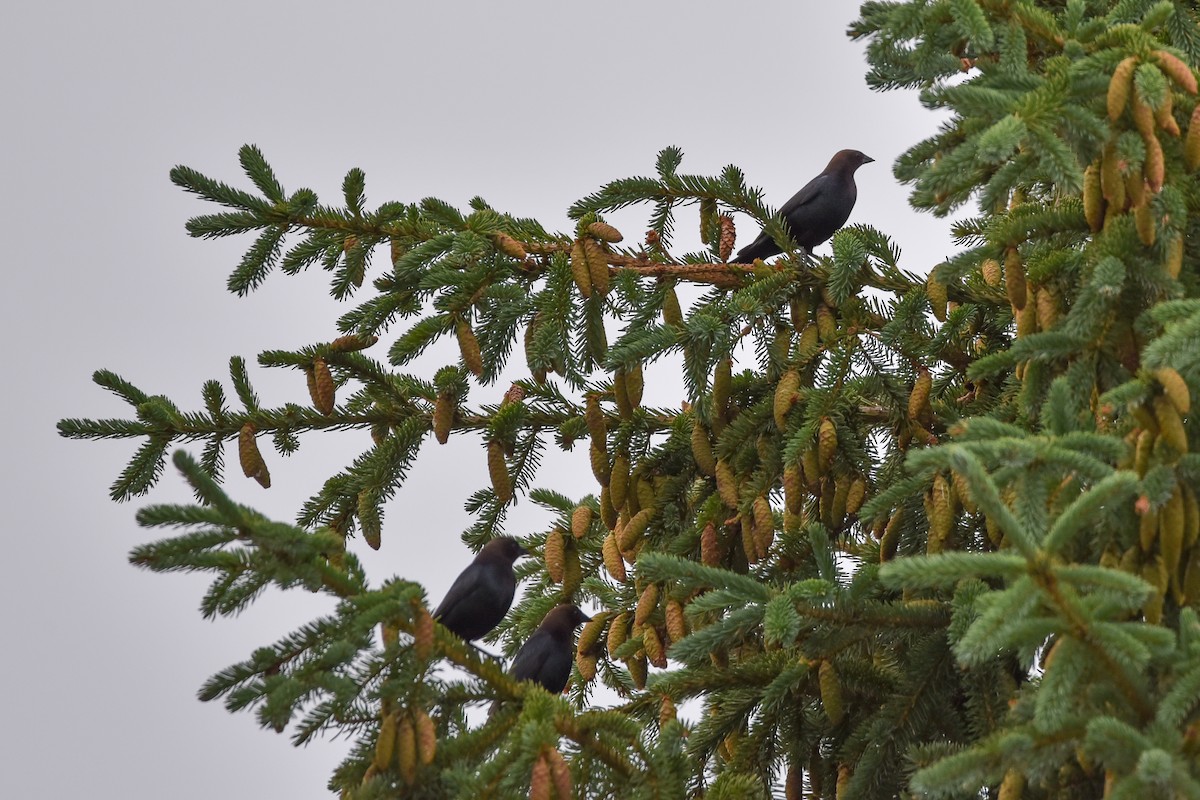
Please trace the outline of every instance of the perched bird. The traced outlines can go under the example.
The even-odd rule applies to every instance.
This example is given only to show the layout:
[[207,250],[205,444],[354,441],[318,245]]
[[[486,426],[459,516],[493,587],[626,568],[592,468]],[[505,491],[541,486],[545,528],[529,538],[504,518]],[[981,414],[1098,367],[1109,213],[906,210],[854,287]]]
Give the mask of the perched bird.
[[577,626],[591,619],[573,604],[560,604],[550,611],[536,630],[516,653],[509,671],[511,676],[518,681],[532,680],[554,694],[562,693],[569,679],[574,653],[574,631]]
[[512,563],[518,558],[528,553],[513,537],[501,536],[493,539],[484,545],[471,564],[459,575],[432,616],[448,629],[469,642],[485,635],[499,624],[511,606],[516,586]]
[[[810,252],[816,246],[826,241],[846,222],[855,204],[857,195],[854,174],[858,167],[875,160],[856,150],[842,150],[835,154],[823,172],[813,179],[783,205],[779,212],[797,245]],[[750,244],[739,251],[734,263],[749,263],[756,259],[763,259],[781,253],[781,249],[764,231]]]

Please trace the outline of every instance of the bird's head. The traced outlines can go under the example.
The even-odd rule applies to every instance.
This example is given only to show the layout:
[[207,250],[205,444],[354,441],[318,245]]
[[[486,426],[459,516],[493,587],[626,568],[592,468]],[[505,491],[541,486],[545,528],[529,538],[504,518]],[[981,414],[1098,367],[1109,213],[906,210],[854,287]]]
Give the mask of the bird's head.
[[851,173],[864,164],[873,162],[875,160],[860,151],[850,149],[842,150],[835,154],[826,170],[828,171],[841,170],[847,170]]
[[550,623],[556,626],[560,626],[567,631],[572,631],[581,624],[591,621],[591,618],[576,606],[568,603],[564,603],[557,606],[549,612],[543,625]]
[[489,541],[480,552],[480,557],[486,554],[489,558],[504,559],[511,563],[523,556],[528,555],[528,551],[513,537],[505,536],[500,536]]

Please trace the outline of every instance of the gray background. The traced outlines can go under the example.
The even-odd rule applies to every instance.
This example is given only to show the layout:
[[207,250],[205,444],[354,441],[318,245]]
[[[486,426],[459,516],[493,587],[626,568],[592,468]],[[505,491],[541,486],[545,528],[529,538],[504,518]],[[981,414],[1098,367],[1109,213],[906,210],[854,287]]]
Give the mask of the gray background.
[[[203,622],[196,611],[204,577],[150,575],[126,564],[127,551],[154,535],[135,526],[132,513],[146,502],[187,501],[190,495],[171,469],[149,498],[116,506],[106,490],[136,446],[131,442],[87,444],[59,439],[53,425],[60,417],[130,416],[131,409],[89,382],[100,366],[195,409],[204,378],[227,378],[227,357],[329,340],[339,309],[319,268],[292,280],[275,274],[260,291],[241,301],[224,291],[225,280],[249,240],[195,241],[182,231],[188,216],[212,210],[170,185],[167,171],[178,162],[249,188],[236,163],[239,145],[258,143],[289,191],[306,185],[334,204],[347,168],[364,168],[370,204],[435,195],[460,206],[477,193],[497,207],[566,231],[569,203],[613,178],[652,173],[655,152],[670,143],[684,148],[684,171],[710,173],[736,162],[776,208],[843,147],[859,148],[878,160],[859,172],[860,199],[851,219],[884,229],[904,248],[904,267],[923,274],[953,249],[946,222],[912,212],[889,167],[899,153],[933,131],[938,121],[909,91],[874,95],[865,87],[863,48],[843,36],[857,2],[510,3],[29,3],[6,7],[6,44],[0,51],[4,108],[0,221],[4,235],[4,503],[7,530],[0,604],[6,642],[0,668],[4,714],[0,797],[318,797],[346,745],[325,740],[303,749],[193,695],[206,677],[329,608],[327,598],[271,592],[238,619]],[[356,545],[375,580],[395,574],[423,581],[436,602],[469,556],[457,536],[468,524],[461,502],[487,479],[482,453],[472,438],[456,437],[448,447],[431,446],[388,511],[380,553]],[[276,486],[267,492],[237,474],[234,449],[228,449],[232,495],[280,519],[291,519],[302,501],[369,443],[366,432],[308,437],[292,459],[267,454]],[[548,457],[540,483],[576,496],[595,490],[583,455]],[[298,372],[252,372],[264,404],[307,401]],[[648,402],[676,405],[683,392],[667,363],[650,371]],[[522,501],[512,516],[515,533],[539,531],[546,517]],[[414,366],[426,374],[456,358],[454,347],[435,349]],[[614,219],[632,240],[639,236],[645,213],[634,210]],[[758,231],[742,217],[742,244]]]

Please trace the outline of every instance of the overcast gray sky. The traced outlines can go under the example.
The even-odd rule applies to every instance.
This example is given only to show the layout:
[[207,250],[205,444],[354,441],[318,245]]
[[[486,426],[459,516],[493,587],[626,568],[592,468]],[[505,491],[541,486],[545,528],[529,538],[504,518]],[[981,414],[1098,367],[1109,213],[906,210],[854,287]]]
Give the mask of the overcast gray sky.
[[[302,748],[194,695],[206,677],[330,608],[327,599],[271,592],[238,619],[203,622],[196,611],[205,579],[140,573],[125,561],[130,548],[153,537],[132,522],[143,504],[191,499],[173,470],[148,498],[116,506],[106,493],[136,444],[71,442],[55,436],[58,418],[128,416],[130,408],[90,383],[93,370],[109,367],[141,387],[195,409],[203,379],[226,378],[228,357],[329,340],[338,311],[320,269],[293,279],[274,274],[259,292],[240,300],[224,291],[225,280],[248,241],[201,242],[184,235],[186,218],[211,210],[168,183],[168,169],[181,163],[243,186],[236,151],[246,141],[260,145],[288,191],[305,185],[333,203],[349,167],[365,169],[369,203],[437,196],[460,206],[477,193],[497,207],[566,230],[569,204],[612,178],[651,173],[656,152],[671,143],[684,148],[684,171],[710,173],[737,163],[776,208],[844,147],[861,149],[878,161],[858,172],[859,201],[850,221],[872,224],[893,236],[904,251],[904,267],[922,274],[953,250],[946,223],[911,211],[889,165],[938,124],[910,92],[875,95],[865,87],[863,49],[843,36],[857,2],[361,3],[266,2],[144,3],[15,3],[6,10],[0,208],[5,244],[4,340],[8,342],[3,487],[8,539],[0,602],[6,638],[0,673],[5,691],[0,797],[319,798],[345,744],[324,741]],[[374,580],[396,574],[423,581],[436,602],[469,557],[458,535],[469,524],[461,504],[487,477],[478,443],[460,436],[441,449],[432,443],[391,507],[378,554],[359,547]],[[302,501],[369,443],[361,432],[310,437],[290,460],[267,453],[275,485],[268,492],[234,474],[229,487],[234,498],[289,521]],[[540,483],[578,497],[594,489],[585,457],[548,458]],[[264,403],[307,402],[303,379],[256,370],[253,375]],[[545,519],[524,501],[513,515],[513,533],[535,532]],[[675,404],[683,393],[663,369],[650,400]],[[441,348],[416,363],[427,374],[457,355]],[[633,237],[645,216],[636,210],[617,221]],[[742,243],[758,231],[741,219]]]

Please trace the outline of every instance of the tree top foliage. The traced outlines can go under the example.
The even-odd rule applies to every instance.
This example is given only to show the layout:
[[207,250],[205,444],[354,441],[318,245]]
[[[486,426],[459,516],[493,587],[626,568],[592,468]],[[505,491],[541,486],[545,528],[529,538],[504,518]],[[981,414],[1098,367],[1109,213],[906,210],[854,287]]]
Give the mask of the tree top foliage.
[[[307,189],[287,190],[255,146],[239,152],[249,191],[177,166],[171,180],[220,209],[188,221],[193,237],[255,236],[227,285],[243,296],[277,271],[291,276],[316,265],[330,274],[332,295],[346,303],[334,338],[258,354],[258,366],[305,373],[309,399],[263,408],[243,359],[231,358],[229,382],[205,381],[196,412],[102,369],[94,379],[133,407],[131,419],[61,421],[63,436],[138,439],[142,443],[111,489],[117,501],[146,494],[177,444],[204,443],[199,459],[177,449],[171,458],[196,492],[197,504],[145,506],[137,521],[172,535],[136,548],[131,561],[150,570],[210,572],[204,615],[235,615],[270,586],[329,593],[336,609],[212,677],[200,692],[304,743],[323,732],[350,736],[356,745],[329,783],[344,798],[495,796],[665,798],[837,797],[1200,797],[1200,544],[1200,458],[1191,453],[1190,395],[1200,384],[1199,6],[1182,0],[916,0],[864,3],[849,35],[866,40],[873,88],[919,87],[922,102],[951,116],[893,165],[917,209],[958,215],[955,254],[936,267],[905,265],[885,232],[855,224],[834,235],[831,258],[807,258],[735,166],[713,176],[684,174],[679,149],[662,150],[652,176],[614,180],[570,207],[574,230],[556,233],[474,198],[464,210],[434,198],[368,207],[363,172],[351,169],[332,206]],[[466,503],[474,521],[462,537],[473,549],[504,532],[537,554],[517,567],[525,595],[489,639],[511,655],[557,602],[597,609],[580,635],[572,681],[562,697],[514,680],[431,620],[423,588],[406,578],[371,585],[347,539],[391,545],[383,510],[429,443],[454,435],[478,436],[491,481]],[[283,524],[232,501],[222,488],[226,447],[236,440],[242,473],[269,487],[271,458],[296,452],[303,433],[368,429],[373,443]],[[577,498],[538,488],[540,457],[550,445],[588,457],[598,485]],[[643,405],[643,367],[668,355],[681,358],[687,398],[679,409]],[[774,263],[731,264],[734,210],[751,215],[785,250]],[[429,376],[403,370],[440,337],[456,339],[460,358]],[[526,497],[554,515],[545,531],[507,530],[506,510]],[[522,351],[523,373],[498,402],[471,402],[471,389],[496,382]],[[605,217],[630,205],[646,209],[647,233],[629,242]],[[705,251],[681,254],[671,248],[677,225],[698,223]],[[605,708],[592,703],[601,685],[620,699]],[[682,283],[702,288],[685,308],[676,290]],[[505,700],[486,722],[466,711]],[[702,710],[688,720],[675,707],[693,699]]]

